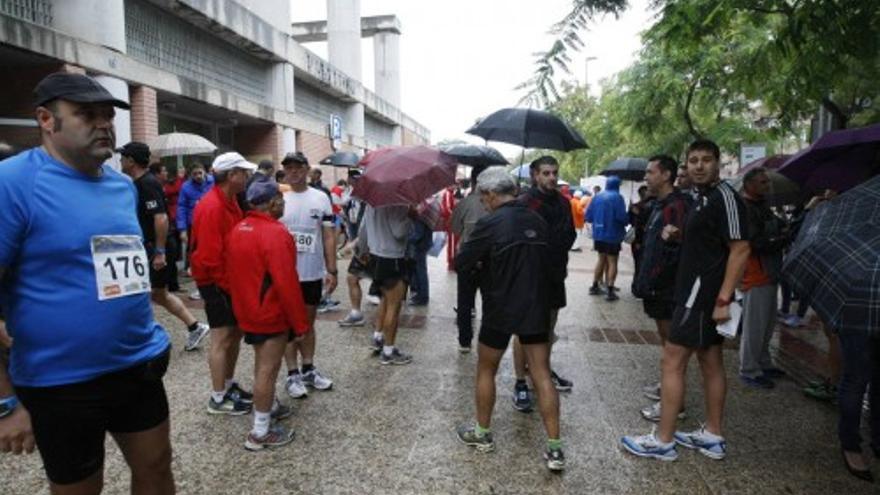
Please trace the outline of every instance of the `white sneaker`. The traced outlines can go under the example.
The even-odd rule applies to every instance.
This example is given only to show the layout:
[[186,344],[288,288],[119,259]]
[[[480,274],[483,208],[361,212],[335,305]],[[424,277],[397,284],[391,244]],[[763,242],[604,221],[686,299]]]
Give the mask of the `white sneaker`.
[[804,325],[800,317],[799,318],[796,314],[792,314],[787,317],[783,323],[786,327],[794,328],[803,327]]
[[192,291],[188,294],[188,298],[191,300],[200,300],[201,296],[198,290],[197,289]]
[[676,431],[674,434],[674,439],[677,444],[690,449],[695,449],[706,457],[716,460],[724,459],[726,455],[726,443],[724,438],[706,431],[702,426],[700,429],[689,432],[682,432]]
[[288,376],[286,380],[286,390],[291,397],[296,399],[305,397],[309,394],[303,380],[302,376],[298,371],[292,375]]
[[366,297],[366,301],[370,304],[376,306],[380,305],[380,298],[377,296],[371,295],[367,295]]
[[659,381],[642,387],[642,391],[645,397],[652,400],[656,401],[660,401],[660,391],[661,387]]
[[301,381],[306,386],[314,388],[323,391],[331,389],[333,385],[333,381],[323,375],[315,368],[314,368],[302,375],[297,375],[302,377]]
[[[661,418],[661,403],[658,401],[652,405],[644,408],[640,411],[644,419],[654,422],[659,422]],[[687,417],[686,413],[683,409],[677,416],[678,420],[682,420]]]
[[196,330],[189,332],[184,349],[185,351],[190,352],[196,350],[210,330],[210,328],[207,324],[199,322]]
[[625,436],[621,438],[620,443],[625,450],[634,455],[641,457],[657,459],[663,461],[674,461],[678,458],[678,454],[676,450],[676,442],[663,443],[656,437],[653,428],[650,434],[638,436]]

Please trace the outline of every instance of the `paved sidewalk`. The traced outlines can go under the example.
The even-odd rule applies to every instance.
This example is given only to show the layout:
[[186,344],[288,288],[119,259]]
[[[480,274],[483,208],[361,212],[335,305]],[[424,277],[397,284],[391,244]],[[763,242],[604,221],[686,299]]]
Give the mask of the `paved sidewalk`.
[[[453,428],[474,416],[473,389],[476,355],[458,355],[454,321],[455,277],[445,271],[445,258],[429,259],[432,299],[429,308],[406,308],[399,346],[416,357],[413,365],[401,367],[381,367],[367,348],[371,327],[341,329],[335,323],[344,310],[319,317],[317,366],[335,380],[334,390],[293,402],[296,414],[286,422],[298,432],[293,444],[278,451],[249,453],[241,446],[253,418],[214,417],[204,413],[209,389],[205,351],[183,353],[184,328],[160,309],[157,316],[170,330],[175,346],[166,382],[171,402],[175,476],[180,494],[323,493],[331,494],[590,493],[788,494],[871,493],[871,485],[852,479],[842,466],[836,438],[836,412],[803,396],[794,381],[782,380],[774,391],[746,390],[736,378],[736,350],[725,351],[729,382],[726,429],[730,452],[727,459],[717,463],[683,448],[676,463],[640,460],[621,452],[617,442],[623,434],[646,433],[652,428],[637,412],[649,402],[639,394],[641,386],[657,379],[660,349],[651,323],[628,291],[633,266],[626,255],[622,261],[621,300],[611,304],[587,294],[595,255],[587,251],[571,255],[568,307],[560,313],[560,341],[554,353],[554,367],[574,382],[574,390],[562,397],[562,424],[568,467],[564,475],[549,474],[540,457],[545,440],[539,415],[515,412],[509,403],[514,380],[509,357],[502,363],[493,426],[497,447],[495,454],[479,454],[457,442]],[[1,492],[8,495],[48,493],[38,456],[20,457],[0,456]],[[127,493],[129,478],[116,447],[108,440],[105,493]],[[703,412],[696,362],[689,369],[686,429],[695,428]],[[252,382],[253,352],[243,344],[238,376],[248,389]],[[343,287],[335,296],[347,302]],[[279,381],[279,396],[288,400]]]

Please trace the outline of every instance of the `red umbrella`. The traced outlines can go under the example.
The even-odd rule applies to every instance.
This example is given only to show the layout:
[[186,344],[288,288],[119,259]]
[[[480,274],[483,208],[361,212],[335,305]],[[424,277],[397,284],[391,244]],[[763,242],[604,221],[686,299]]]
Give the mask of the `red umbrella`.
[[367,170],[355,184],[353,194],[374,207],[390,205],[415,205],[447,186],[454,184],[457,165],[455,158],[439,150],[426,146],[403,146],[383,148],[368,153],[358,164]]

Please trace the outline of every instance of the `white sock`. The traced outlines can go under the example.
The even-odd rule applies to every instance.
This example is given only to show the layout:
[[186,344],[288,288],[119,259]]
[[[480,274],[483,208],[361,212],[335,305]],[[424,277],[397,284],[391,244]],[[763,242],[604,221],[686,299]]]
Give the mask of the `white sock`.
[[225,390],[228,391],[235,382],[234,379],[226,379],[225,382]]
[[373,338],[376,339],[383,339],[384,337],[383,333],[378,331],[374,331],[373,334]]
[[211,397],[214,402],[219,404],[219,403],[223,402],[225,395],[225,391],[212,391],[211,393]]
[[350,316],[353,318],[358,318],[362,316],[361,310],[353,309],[350,312]]
[[387,356],[389,356],[393,353],[394,347],[395,346],[390,346],[386,345],[384,346],[383,347],[383,354]]
[[271,420],[271,412],[261,412],[254,410],[254,422],[252,432],[253,436],[260,437],[265,436],[268,432]]

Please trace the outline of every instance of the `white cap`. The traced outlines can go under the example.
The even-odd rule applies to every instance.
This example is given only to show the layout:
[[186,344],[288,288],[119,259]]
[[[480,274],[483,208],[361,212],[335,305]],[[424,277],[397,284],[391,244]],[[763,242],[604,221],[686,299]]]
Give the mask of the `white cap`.
[[213,162],[212,168],[214,172],[220,172],[229,171],[237,168],[254,171],[259,167],[255,164],[247,161],[243,156],[236,152],[227,152],[216,157]]

